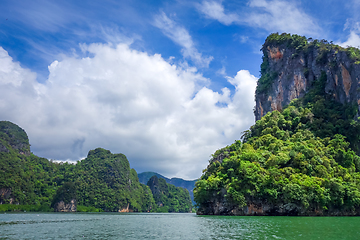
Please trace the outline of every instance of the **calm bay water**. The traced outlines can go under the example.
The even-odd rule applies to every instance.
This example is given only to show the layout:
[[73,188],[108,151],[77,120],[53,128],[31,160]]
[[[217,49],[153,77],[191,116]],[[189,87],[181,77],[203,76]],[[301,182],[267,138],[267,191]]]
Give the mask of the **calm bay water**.
[[213,216],[197,216],[193,214],[139,214],[133,213],[129,214],[115,213],[6,213],[1,213],[0,218],[0,239],[138,239],[257,239],[360,239],[360,217],[235,217]]

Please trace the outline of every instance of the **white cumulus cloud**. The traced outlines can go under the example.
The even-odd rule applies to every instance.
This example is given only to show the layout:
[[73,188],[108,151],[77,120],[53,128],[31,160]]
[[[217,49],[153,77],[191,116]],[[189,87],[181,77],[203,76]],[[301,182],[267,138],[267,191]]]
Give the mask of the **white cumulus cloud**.
[[241,21],[239,16],[235,14],[231,13],[225,13],[224,6],[220,3],[222,2],[214,1],[203,1],[202,4],[198,4],[197,6],[198,10],[205,14],[205,16],[209,18],[218,20],[220,22],[225,25],[229,25],[235,22],[239,22]]
[[360,35],[359,37],[360,29],[360,22],[353,20],[355,19],[348,18],[346,21],[343,31],[348,30],[350,31],[348,38],[345,42],[338,42],[335,44],[337,44],[343,47],[355,47],[360,48]]
[[103,147],[115,153],[124,153],[128,158],[132,167],[140,171],[152,170],[170,176],[175,176],[193,179],[201,176],[201,170],[205,168],[210,155],[217,149],[231,143],[240,137],[240,133],[248,128],[254,121],[252,109],[254,105],[254,93],[257,79],[245,70],[239,71],[236,76],[227,80],[236,88],[233,93],[225,87],[220,94],[206,87],[209,80],[205,78],[193,68],[184,68],[169,63],[158,54],[152,55],[134,50],[128,44],[119,44],[115,46],[103,44],[82,45],[83,50],[93,57],[67,57],[60,61],[54,61],[49,67],[49,77],[43,85],[37,82],[35,73],[23,68],[9,56],[4,49],[0,47],[0,120],[9,120],[24,128],[28,133],[33,152],[40,156],[58,160],[78,160],[86,155],[88,151],[97,147]]
[[350,47],[355,47],[360,48],[360,37],[355,31],[351,31],[349,35],[347,40],[345,42],[341,42],[337,43],[339,45],[346,48],[347,47],[352,46]]

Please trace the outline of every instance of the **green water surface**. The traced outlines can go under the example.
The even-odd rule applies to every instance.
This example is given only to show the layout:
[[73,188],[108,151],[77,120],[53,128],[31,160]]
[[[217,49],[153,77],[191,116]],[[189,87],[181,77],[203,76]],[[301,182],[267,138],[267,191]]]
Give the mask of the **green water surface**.
[[139,214],[135,213],[129,214],[111,213],[7,213],[1,213],[0,218],[0,239],[309,239],[360,239],[360,217],[236,217],[214,216],[197,216],[193,214],[149,214],[145,213]]

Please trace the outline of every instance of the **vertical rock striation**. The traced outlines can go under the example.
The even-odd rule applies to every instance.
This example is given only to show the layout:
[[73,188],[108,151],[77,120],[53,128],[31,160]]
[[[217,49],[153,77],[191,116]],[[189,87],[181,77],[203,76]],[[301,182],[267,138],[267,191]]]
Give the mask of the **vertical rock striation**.
[[63,202],[65,201],[61,201],[55,204],[54,209],[55,212],[76,212],[77,208],[76,204],[76,200],[74,199],[73,199],[68,203]]
[[318,41],[294,35],[286,34],[272,34],[266,40],[262,48],[263,54],[263,62],[261,66],[261,77],[258,82],[256,93],[256,106],[254,111],[256,120],[258,120],[268,112],[275,110],[281,110],[292,100],[303,96],[313,87],[314,81],[320,78],[322,74],[326,74],[326,81],[325,90],[327,94],[331,94],[337,101],[346,104],[357,104],[358,112],[360,111],[360,71],[359,50],[355,48],[345,48],[329,43],[324,40]]
[[[350,47],[346,49],[323,40],[314,40],[296,35],[284,34],[271,34],[266,40],[263,46],[263,62],[261,66],[261,77],[258,81],[256,92],[256,106],[254,111],[257,122],[249,130],[244,132],[242,140],[218,150],[212,156],[194,190],[194,197],[198,207],[197,215],[287,215],[310,216],[360,216],[360,181],[358,177],[360,170],[360,120],[359,116],[360,108],[360,49]],[[302,98],[290,103],[295,98]]]

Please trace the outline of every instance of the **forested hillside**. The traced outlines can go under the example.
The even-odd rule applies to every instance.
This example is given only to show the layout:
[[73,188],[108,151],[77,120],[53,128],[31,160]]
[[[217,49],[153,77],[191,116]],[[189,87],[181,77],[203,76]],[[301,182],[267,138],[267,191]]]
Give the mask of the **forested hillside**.
[[140,183],[147,184],[147,183],[151,177],[155,175],[159,178],[163,178],[169,184],[171,184],[177,187],[181,187],[187,189],[189,192],[193,204],[195,204],[193,196],[193,190],[195,186],[195,182],[198,180],[186,180],[179,178],[167,178],[160,174],[153,172],[143,172],[138,174],[139,180]]
[[[247,131],[243,133],[242,140],[215,152],[206,170],[194,188],[194,196],[199,208],[198,214],[235,215],[360,215],[360,157],[355,153],[359,151],[360,129],[360,123],[357,102],[353,102],[348,98],[349,102],[341,103],[334,92],[341,96],[342,90],[335,89],[332,93],[327,87],[329,83],[327,72],[321,71],[319,75],[312,74],[310,79],[306,79],[307,87],[300,98],[292,100],[288,106],[281,106],[278,110],[274,109],[259,120]],[[273,34],[265,42],[263,49],[277,48],[280,58],[286,55],[286,50],[281,51],[279,45],[296,49],[292,58],[297,58],[303,54],[314,55],[320,64],[325,64],[332,50],[338,48],[327,43],[314,41],[307,48],[306,37]],[[272,70],[272,66],[277,66],[279,59],[273,58],[273,63],[269,63],[269,57],[265,55],[262,67],[262,77],[258,80],[257,99],[261,99],[266,93],[268,97],[279,93],[272,92],[276,88],[271,88],[272,84],[280,84],[273,79],[269,81],[265,79]],[[289,74],[294,71],[291,79],[299,79],[293,76],[299,72],[292,65],[282,65],[283,69]],[[333,61],[330,67],[333,69],[342,68]],[[264,105],[259,104],[255,114],[259,114]],[[287,95],[290,88],[284,88],[281,96]],[[359,53],[357,49],[339,50],[344,51]],[[324,53],[313,52],[320,48],[325,48]],[[352,64],[357,64],[356,54]],[[323,53],[323,57],[315,55]]]
[[1,121],[0,124],[0,203],[2,204],[11,203],[9,204],[35,205],[35,208],[49,211],[52,200],[52,198],[56,191],[59,183],[63,180],[63,172],[64,166],[51,162],[46,159],[38,157],[30,153],[30,146],[27,135],[24,130],[11,122]]
[[192,208],[192,204],[189,193],[187,189],[181,187],[177,187],[171,184],[166,183],[165,179],[159,178],[155,175],[149,179],[147,184],[150,188],[154,197],[158,212],[181,212],[185,213],[187,212],[191,212]]
[[[0,211],[15,210],[40,211],[48,211],[70,209],[75,210],[74,206],[66,206],[71,203],[77,205],[77,211],[98,211],[145,212],[154,211],[158,209],[149,187],[139,182],[136,171],[132,169],[125,155],[121,154],[113,154],[109,151],[101,148],[89,151],[88,156],[76,164],[62,163],[53,162],[36,156],[30,152],[29,140],[25,131],[13,123],[5,121],[0,121]],[[62,209],[58,209],[58,202],[62,202]],[[185,197],[190,198],[189,193],[185,193]],[[178,212],[178,209],[171,209],[172,212]],[[165,197],[172,197],[175,195],[168,195]]]

